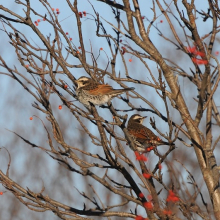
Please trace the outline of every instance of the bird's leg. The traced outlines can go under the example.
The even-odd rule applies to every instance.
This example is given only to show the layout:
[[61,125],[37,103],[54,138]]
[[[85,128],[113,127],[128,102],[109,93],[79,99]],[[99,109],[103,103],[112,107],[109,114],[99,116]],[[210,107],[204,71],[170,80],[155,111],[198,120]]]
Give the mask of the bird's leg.
[[89,102],[89,106],[86,106],[86,107],[89,111],[89,113],[90,111],[92,115],[93,113],[93,109],[91,108],[95,107],[94,104],[89,101],[87,102]]
[[105,106],[107,105],[101,105],[98,107],[105,108],[111,108],[112,106],[112,102],[109,101],[107,104],[109,105]]

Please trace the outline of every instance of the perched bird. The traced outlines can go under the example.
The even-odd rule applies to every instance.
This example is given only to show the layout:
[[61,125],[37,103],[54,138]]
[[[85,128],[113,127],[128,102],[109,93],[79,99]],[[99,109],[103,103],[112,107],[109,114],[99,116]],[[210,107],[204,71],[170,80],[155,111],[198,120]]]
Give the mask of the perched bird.
[[90,103],[94,104],[95,105],[102,105],[106,103],[118,95],[123,93],[124,92],[134,90],[134,88],[117,89],[113,89],[110,85],[102,84],[99,83],[90,78],[83,76],[76,80],[77,85],[76,94],[78,98],[79,101],[88,108],[90,109]]
[[143,120],[147,117],[145,116],[141,116],[138,114],[134,114],[129,119],[127,128],[129,133],[133,139],[137,147],[137,150],[140,152],[145,152],[150,150],[154,148],[151,147],[155,147],[161,145],[169,145],[169,143],[163,141],[157,136],[149,129],[143,125],[142,126]]

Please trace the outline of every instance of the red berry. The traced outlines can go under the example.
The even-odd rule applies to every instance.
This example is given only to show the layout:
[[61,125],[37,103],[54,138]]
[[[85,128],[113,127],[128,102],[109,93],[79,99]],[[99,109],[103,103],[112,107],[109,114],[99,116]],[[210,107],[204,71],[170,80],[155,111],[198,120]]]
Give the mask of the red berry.
[[142,154],[141,156],[141,160],[146,162],[148,159],[145,155]]
[[82,12],[80,12],[78,13],[81,18],[82,18]]
[[135,217],[135,220],[143,220],[145,219],[141,216],[139,215]]
[[0,192],[0,195],[3,195],[3,192]]
[[143,204],[145,208],[149,210],[153,209],[153,205],[152,202],[144,202],[144,204]]
[[179,199],[176,195],[172,190],[169,190],[169,192],[168,196],[166,200],[168,202],[173,202],[174,203],[179,201]]
[[140,194],[139,192],[139,197],[142,198],[144,198],[144,194],[141,192]]
[[61,110],[62,109],[62,105],[59,105],[59,109]]
[[198,59],[194,57],[192,59],[193,62],[199,65],[205,64],[204,65],[208,64],[208,61],[206,60]]
[[188,52],[191,53],[195,53],[196,51],[196,47],[187,47]]
[[126,51],[126,48],[122,46],[121,49],[122,47],[122,54],[124,55]]
[[148,173],[143,173],[143,175],[146,179],[150,179],[151,177],[152,176]]
[[164,214],[169,216],[170,215],[173,213],[171,212],[173,211],[169,210],[164,209],[163,212]]
[[152,200],[152,195],[148,195],[147,198],[148,200]]

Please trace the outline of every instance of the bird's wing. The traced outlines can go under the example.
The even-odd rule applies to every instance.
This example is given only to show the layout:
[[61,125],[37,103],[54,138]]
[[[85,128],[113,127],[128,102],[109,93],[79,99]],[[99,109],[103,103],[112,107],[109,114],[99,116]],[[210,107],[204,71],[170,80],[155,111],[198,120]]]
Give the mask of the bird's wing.
[[87,90],[88,93],[92,95],[102,95],[111,93],[114,89],[109,85],[101,84],[97,84],[93,89],[89,90]]
[[151,130],[143,126],[142,128],[135,130],[129,130],[129,133],[135,137],[137,141],[141,142],[139,143],[145,143],[143,142],[150,140],[148,141],[155,140],[160,141],[160,138],[155,135]]
[[135,138],[138,142],[143,143],[150,138],[149,137],[143,130],[144,129],[137,129],[139,130],[134,129],[130,129],[128,130],[131,135],[135,137]]

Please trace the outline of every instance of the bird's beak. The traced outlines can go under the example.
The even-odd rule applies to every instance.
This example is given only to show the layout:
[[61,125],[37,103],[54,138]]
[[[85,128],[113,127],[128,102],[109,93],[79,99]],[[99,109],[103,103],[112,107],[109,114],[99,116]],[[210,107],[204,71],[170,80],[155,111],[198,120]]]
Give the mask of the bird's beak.
[[147,119],[147,116],[143,116],[140,121],[140,123],[141,125],[146,117]]

